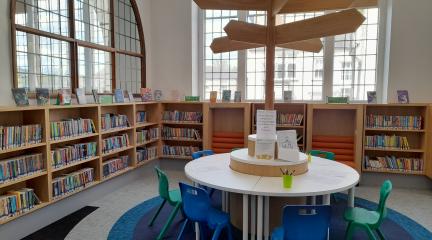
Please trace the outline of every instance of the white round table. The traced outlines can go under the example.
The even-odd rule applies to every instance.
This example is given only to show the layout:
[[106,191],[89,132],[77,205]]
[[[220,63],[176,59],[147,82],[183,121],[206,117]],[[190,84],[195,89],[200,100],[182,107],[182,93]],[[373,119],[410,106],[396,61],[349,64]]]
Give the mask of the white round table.
[[[313,156],[307,173],[293,177],[293,187],[288,189],[283,187],[281,177],[266,177],[243,174],[235,171],[229,167],[230,161],[230,153],[207,156],[191,161],[185,166],[185,175],[195,183],[217,189],[222,191],[223,195],[222,200],[223,210],[227,211],[227,204],[228,198],[226,193],[238,193],[243,195],[243,239],[247,240],[249,229],[248,222],[249,196],[253,200],[255,195],[257,199],[256,208],[256,231],[257,239],[269,238],[269,197],[303,197],[324,195],[324,204],[330,205],[330,194],[348,190],[348,206],[354,207],[354,189],[358,182],[360,177],[357,171],[346,165],[333,161]],[[255,234],[255,215],[253,211],[251,214],[251,226],[252,238]],[[239,154],[247,153],[247,149],[241,149]],[[251,208],[254,209],[255,201],[251,202]]]

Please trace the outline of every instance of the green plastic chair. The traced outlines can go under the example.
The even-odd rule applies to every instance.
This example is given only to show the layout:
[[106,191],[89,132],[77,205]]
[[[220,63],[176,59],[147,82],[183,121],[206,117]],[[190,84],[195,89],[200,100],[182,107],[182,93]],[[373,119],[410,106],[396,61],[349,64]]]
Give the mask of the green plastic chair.
[[152,226],[154,222],[160,213],[166,202],[167,202],[174,207],[167,221],[159,234],[157,238],[158,240],[162,239],[172,223],[178,212],[181,208],[182,204],[181,194],[179,189],[169,190],[169,182],[167,177],[165,173],[157,167],[155,167],[156,173],[158,177],[159,185],[159,195],[164,200],[151,220],[148,226]]
[[308,153],[311,155],[317,157],[319,157],[331,160],[335,160],[335,154],[333,152],[329,152],[318,150],[312,150]]
[[387,180],[381,185],[379,204],[377,210],[371,211],[361,208],[351,208],[346,210],[344,215],[344,219],[348,222],[346,233],[346,239],[352,239],[354,233],[356,229],[361,229],[366,231],[368,235],[369,239],[377,240],[377,239],[373,231],[376,231],[381,239],[385,239],[383,234],[379,228],[387,215],[386,202],[390,194],[392,189],[392,185],[391,181]]

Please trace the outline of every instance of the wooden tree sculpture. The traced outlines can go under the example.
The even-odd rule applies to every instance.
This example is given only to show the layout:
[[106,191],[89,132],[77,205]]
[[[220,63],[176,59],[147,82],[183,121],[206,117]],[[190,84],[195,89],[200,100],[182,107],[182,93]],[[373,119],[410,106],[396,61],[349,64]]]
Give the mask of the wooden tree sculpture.
[[[224,27],[227,37],[215,38],[211,44],[211,48],[214,53],[218,53],[262,47],[266,46],[266,73],[265,96],[265,109],[274,109],[274,68],[275,46],[279,47],[312,52],[320,52],[323,46],[320,38],[330,36],[348,33],[355,32],[366,18],[355,8],[358,7],[377,6],[377,0],[194,0],[197,5],[202,9],[237,10],[246,10],[267,11],[267,26],[232,20]],[[280,25],[276,25],[275,18],[277,14],[297,13],[301,12],[322,11],[348,9],[313,18]]]

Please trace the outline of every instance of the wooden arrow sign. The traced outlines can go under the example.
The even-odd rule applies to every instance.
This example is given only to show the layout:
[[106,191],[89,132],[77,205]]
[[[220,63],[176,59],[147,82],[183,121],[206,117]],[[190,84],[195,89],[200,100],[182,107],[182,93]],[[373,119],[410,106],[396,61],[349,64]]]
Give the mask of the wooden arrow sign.
[[208,9],[229,10],[267,10],[270,1],[268,0],[194,0],[195,3],[202,9]]
[[266,35],[267,27],[262,25],[244,22],[235,20],[231,20],[225,27],[224,30],[227,34],[230,39],[236,41],[240,41],[259,44],[266,44]]
[[279,13],[283,14],[290,13],[299,13],[306,12],[323,11],[330,10],[345,9],[349,7],[353,4],[354,0],[289,0],[283,7],[280,11]]
[[228,37],[223,37],[219,38],[215,38],[212,42],[212,43],[210,47],[214,53],[220,53],[234,51],[250,49],[254,48],[263,47],[266,45],[262,44],[257,44],[230,40]]
[[277,47],[285,48],[302,51],[318,53],[322,50],[323,46],[323,45],[320,39],[319,38],[317,39],[313,39],[296,42],[294,42],[282,44],[277,45]]

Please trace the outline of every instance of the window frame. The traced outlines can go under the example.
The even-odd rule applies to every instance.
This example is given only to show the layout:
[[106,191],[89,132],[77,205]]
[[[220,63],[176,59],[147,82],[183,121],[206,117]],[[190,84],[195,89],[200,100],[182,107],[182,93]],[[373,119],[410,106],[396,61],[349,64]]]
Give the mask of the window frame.
[[[140,43],[140,47],[139,52],[134,52],[121,49],[115,45],[116,31],[115,23],[114,0],[109,0],[110,8],[110,26],[111,30],[110,39],[110,45],[108,46],[101,45],[85,41],[75,38],[75,2],[72,0],[68,0],[68,12],[69,16],[68,21],[68,27],[69,35],[65,36],[48,32],[18,24],[15,23],[16,6],[17,0],[11,0],[10,10],[11,30],[12,67],[13,79],[13,87],[18,87],[17,58],[16,35],[17,31],[67,42],[69,44],[70,64],[70,72],[71,80],[70,84],[72,93],[76,88],[80,88],[85,86],[79,86],[78,63],[78,47],[83,47],[108,52],[111,56],[111,84],[112,92],[116,87],[116,55],[121,54],[141,59],[141,87],[146,88],[146,54],[144,34],[141,18],[136,0],[129,0],[134,14],[138,31],[138,35]],[[53,90],[50,94],[55,95],[58,90]],[[31,91],[32,95],[35,92]]]
[[[387,40],[389,36],[387,23],[388,19],[387,13],[388,4],[387,0],[381,0],[376,7],[379,11],[378,36],[376,66],[376,82],[375,87],[377,95],[377,102],[382,103],[386,102],[388,79],[385,67],[387,61],[386,52],[388,51]],[[334,36],[325,38],[323,49],[324,53],[323,62],[323,75],[322,98],[321,100],[295,100],[291,102],[314,103],[321,103],[326,102],[326,96],[333,96],[334,48]],[[205,58],[205,40],[204,36],[205,32],[205,10],[198,9],[198,61],[198,85],[199,93],[202,99],[206,101],[205,88],[205,64],[203,61]],[[247,57],[246,50],[240,50],[238,53],[238,70],[237,89],[242,92],[242,98],[245,98],[246,91],[246,79],[247,75],[245,69],[246,69]],[[239,19],[245,16],[247,11],[238,11]],[[350,100],[351,103],[364,103],[368,100]],[[262,102],[262,100],[256,99],[254,100],[246,100],[249,102]],[[332,12],[334,11],[326,11],[326,14]]]

